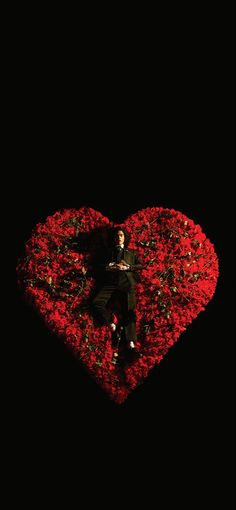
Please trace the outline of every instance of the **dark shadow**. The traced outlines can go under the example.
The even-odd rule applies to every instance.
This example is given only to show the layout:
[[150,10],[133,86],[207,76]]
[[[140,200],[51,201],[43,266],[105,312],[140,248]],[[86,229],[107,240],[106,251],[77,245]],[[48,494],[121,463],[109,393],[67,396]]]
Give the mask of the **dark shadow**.
[[[80,306],[80,310],[85,308],[90,310],[90,312],[93,316],[92,303],[93,299],[97,293],[103,282],[104,272],[104,266],[107,254],[112,248],[112,235],[113,227],[100,227],[88,232],[79,233],[76,237],[71,238],[70,245],[74,251],[85,254],[86,270],[87,270],[85,278],[90,277],[94,279],[94,285],[88,298],[81,302]],[[76,277],[73,268],[68,271],[66,276],[70,278],[70,273],[73,277]],[[81,272],[76,276],[81,279]],[[100,321],[95,317],[94,317],[95,321]]]

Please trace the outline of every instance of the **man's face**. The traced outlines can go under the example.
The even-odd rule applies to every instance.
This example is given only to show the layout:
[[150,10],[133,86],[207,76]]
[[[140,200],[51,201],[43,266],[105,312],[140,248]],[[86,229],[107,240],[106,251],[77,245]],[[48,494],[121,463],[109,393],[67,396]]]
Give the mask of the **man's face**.
[[125,238],[123,231],[119,230],[115,235],[115,241],[117,245],[120,245],[124,244]]

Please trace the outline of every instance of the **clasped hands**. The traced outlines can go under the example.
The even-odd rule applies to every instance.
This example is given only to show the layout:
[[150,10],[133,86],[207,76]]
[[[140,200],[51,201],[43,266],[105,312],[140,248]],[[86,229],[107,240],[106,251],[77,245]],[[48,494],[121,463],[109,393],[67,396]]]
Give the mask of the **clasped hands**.
[[109,264],[108,266],[108,270],[111,271],[124,270],[128,270],[130,267],[129,263],[128,265],[124,260],[119,261],[121,262],[114,262]]

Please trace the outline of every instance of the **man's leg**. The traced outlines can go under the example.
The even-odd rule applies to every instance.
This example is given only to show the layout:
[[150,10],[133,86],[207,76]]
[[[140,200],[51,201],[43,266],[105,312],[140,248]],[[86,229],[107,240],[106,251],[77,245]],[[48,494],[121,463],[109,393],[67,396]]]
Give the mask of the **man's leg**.
[[107,306],[108,302],[110,299],[114,291],[114,286],[104,286],[98,293],[93,300],[93,307],[95,315],[101,320],[103,324],[111,324],[112,320],[112,312]]
[[[137,339],[136,330],[136,318],[135,311],[133,310],[129,310],[127,313],[126,324],[125,328],[126,338],[129,345],[131,342],[135,343]],[[131,345],[131,347],[134,347],[134,345]]]
[[123,316],[124,319],[123,322],[125,330],[126,340],[129,346],[129,347],[133,348],[135,347],[135,343],[137,339],[136,330],[136,313],[135,315],[136,304],[135,293],[131,291],[127,294],[124,295],[123,302],[124,303]]

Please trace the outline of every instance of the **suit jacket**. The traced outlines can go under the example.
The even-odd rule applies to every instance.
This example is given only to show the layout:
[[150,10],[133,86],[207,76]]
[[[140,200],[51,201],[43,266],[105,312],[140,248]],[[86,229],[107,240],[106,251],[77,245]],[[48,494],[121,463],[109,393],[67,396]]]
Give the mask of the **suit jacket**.
[[110,252],[105,262],[104,268],[105,272],[105,279],[104,283],[106,284],[113,283],[117,280],[117,276],[120,275],[124,278],[128,279],[131,289],[134,289],[137,281],[138,281],[138,272],[143,267],[134,250],[129,250],[131,249],[124,248],[122,259],[130,265],[130,269],[126,271],[113,271],[115,272],[105,270],[107,266],[110,262],[116,261],[116,250],[114,249]]

